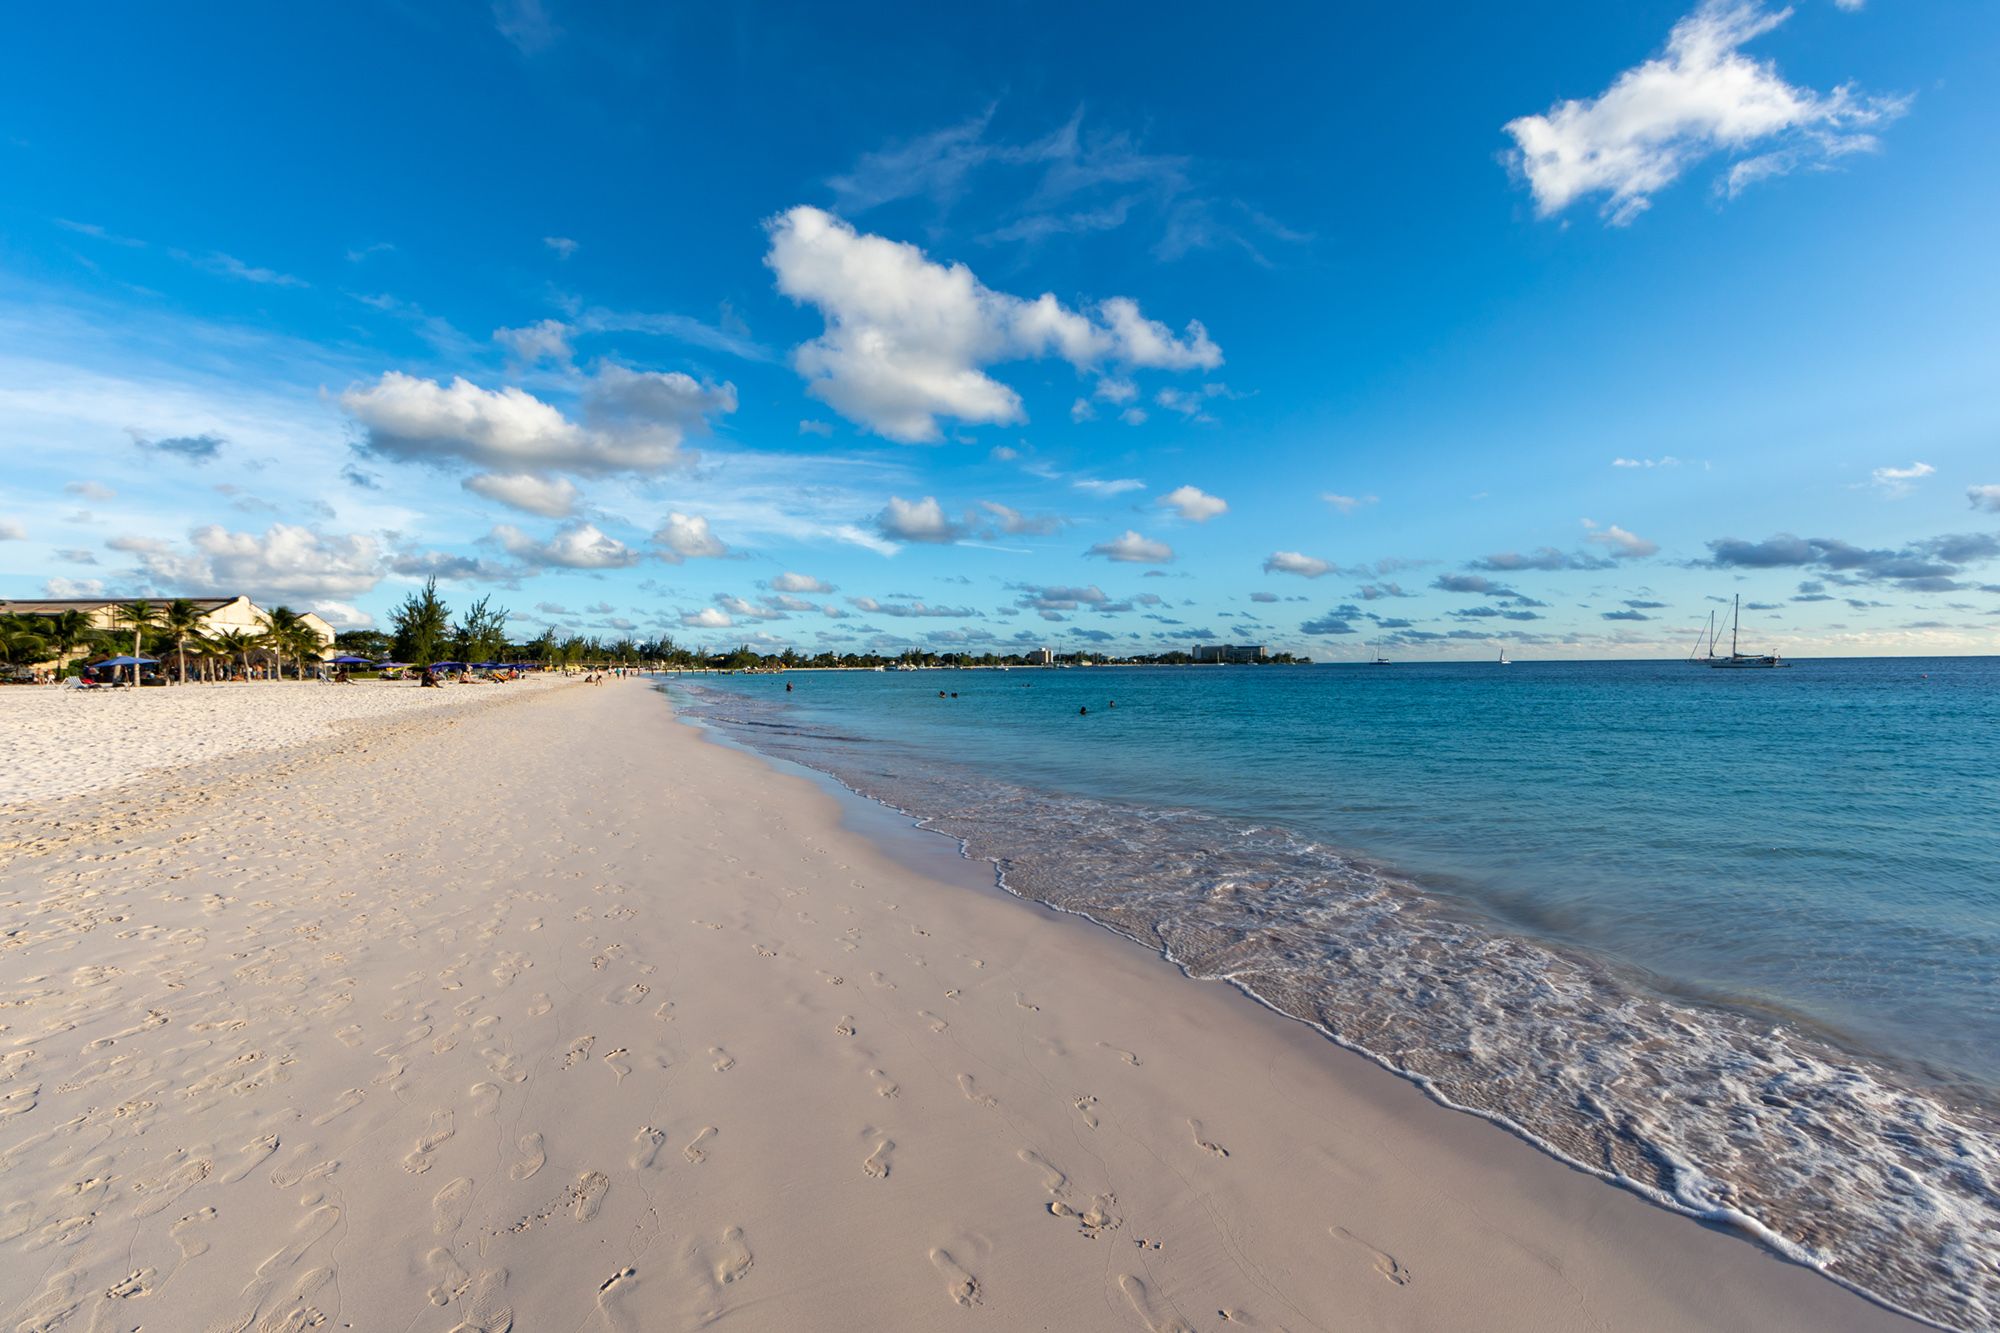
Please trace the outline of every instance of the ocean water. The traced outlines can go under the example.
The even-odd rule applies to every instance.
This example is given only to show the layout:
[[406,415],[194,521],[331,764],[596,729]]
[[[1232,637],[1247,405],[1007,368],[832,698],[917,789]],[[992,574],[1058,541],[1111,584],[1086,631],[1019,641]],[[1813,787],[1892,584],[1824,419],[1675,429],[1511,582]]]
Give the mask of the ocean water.
[[669,686],[681,708],[755,748],[820,769],[992,859],[1010,891],[1085,915],[1158,949],[1193,976],[1227,981],[1420,1082],[1441,1100],[1498,1120],[1569,1160],[1685,1212],[1728,1224],[1893,1304],[1953,1327],[2000,1327],[2000,659],[1809,660],[1779,672],[1720,672],[1680,663],[1572,663],[855,673],[686,678]]

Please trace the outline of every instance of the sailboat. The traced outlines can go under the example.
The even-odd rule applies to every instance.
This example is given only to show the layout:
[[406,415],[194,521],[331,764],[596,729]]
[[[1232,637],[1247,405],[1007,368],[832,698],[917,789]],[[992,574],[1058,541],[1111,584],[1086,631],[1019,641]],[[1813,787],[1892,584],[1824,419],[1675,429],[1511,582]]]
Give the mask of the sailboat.
[[1499,651],[1498,665],[1504,666],[1511,664],[1507,656],[1504,647]]
[[1373,650],[1372,643],[1364,645],[1365,650],[1370,654],[1369,665],[1387,665],[1391,664],[1390,660],[1380,655]]
[[1726,656],[1715,656],[1712,633],[1709,656],[1705,664],[1713,668],[1734,669],[1767,669],[1788,667],[1792,664],[1784,662],[1775,654],[1758,655],[1740,653],[1738,646],[1738,631],[1740,624],[1740,593],[1735,598],[1732,620],[1732,651]]

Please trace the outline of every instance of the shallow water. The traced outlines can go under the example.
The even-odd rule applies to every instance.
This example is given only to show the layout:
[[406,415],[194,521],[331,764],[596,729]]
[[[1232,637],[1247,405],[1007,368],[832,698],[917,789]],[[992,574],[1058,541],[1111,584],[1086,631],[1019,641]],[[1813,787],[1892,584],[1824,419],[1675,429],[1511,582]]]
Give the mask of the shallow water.
[[2000,1321],[2000,997],[2000,659],[1807,662],[1787,672],[1723,673],[1675,663],[797,674],[704,679],[681,696],[691,709],[753,746],[827,771],[997,860],[1012,891],[1091,916],[1161,949],[1195,975],[1224,978],[1575,1161],[1689,1211],[1744,1226],[1793,1256],[1940,1321],[1977,1328]]

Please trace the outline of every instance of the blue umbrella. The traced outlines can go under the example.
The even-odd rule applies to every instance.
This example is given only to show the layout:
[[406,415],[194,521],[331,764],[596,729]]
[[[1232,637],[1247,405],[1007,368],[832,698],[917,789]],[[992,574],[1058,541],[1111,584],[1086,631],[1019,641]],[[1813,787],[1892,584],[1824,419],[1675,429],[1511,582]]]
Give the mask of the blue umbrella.
[[105,667],[134,666],[144,664],[156,664],[159,660],[147,657],[119,656],[93,664],[94,667]]
[[366,657],[353,655],[342,655],[331,659],[332,663],[338,665],[367,665],[372,664],[372,659]]

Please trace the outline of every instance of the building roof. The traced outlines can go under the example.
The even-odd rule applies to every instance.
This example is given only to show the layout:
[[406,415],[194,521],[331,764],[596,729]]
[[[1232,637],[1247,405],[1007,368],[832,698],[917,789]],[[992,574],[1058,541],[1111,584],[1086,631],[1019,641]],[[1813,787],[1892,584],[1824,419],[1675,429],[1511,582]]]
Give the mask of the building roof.
[[0,613],[15,614],[57,614],[67,611],[95,611],[108,607],[128,604],[134,600],[146,600],[156,605],[165,605],[177,600],[187,600],[204,613],[212,612],[237,601],[234,597],[122,599],[118,598],[100,597],[87,599],[0,599]]

